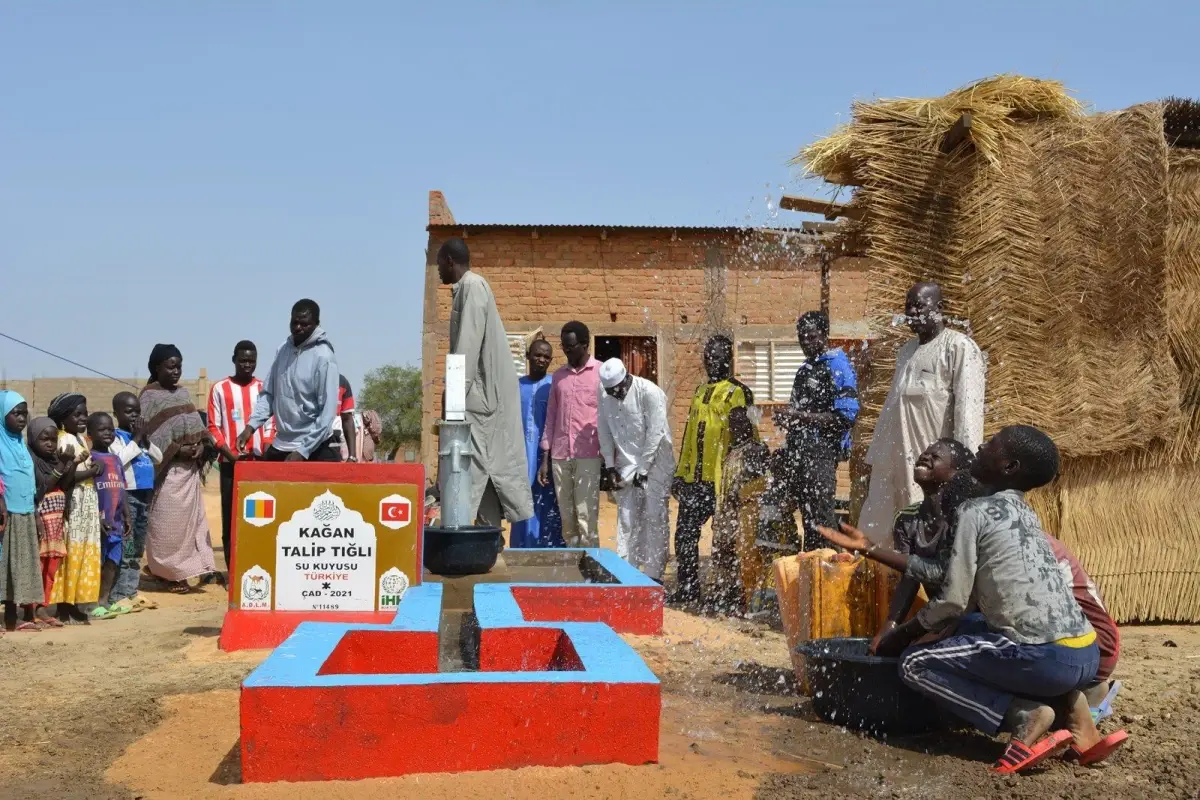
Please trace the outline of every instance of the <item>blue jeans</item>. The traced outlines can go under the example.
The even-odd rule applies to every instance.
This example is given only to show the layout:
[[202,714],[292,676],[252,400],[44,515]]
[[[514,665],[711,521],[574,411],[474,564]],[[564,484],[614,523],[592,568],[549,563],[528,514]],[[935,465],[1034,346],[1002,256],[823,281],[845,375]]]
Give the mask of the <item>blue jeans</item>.
[[1046,700],[1056,698],[1086,685],[1094,679],[1099,666],[1099,651],[1095,641],[1086,647],[1076,648],[1053,643],[1037,645],[1019,644],[988,629],[981,615],[966,616],[952,636],[935,643],[910,647],[900,658],[900,676],[908,686],[932,699],[942,707],[990,735],[997,733],[1014,696]]
[[127,492],[131,521],[132,535],[125,539],[120,570],[110,595],[110,603],[123,599],[130,599],[136,596],[140,580],[141,560],[144,554],[148,528],[148,510],[153,490],[132,490]]

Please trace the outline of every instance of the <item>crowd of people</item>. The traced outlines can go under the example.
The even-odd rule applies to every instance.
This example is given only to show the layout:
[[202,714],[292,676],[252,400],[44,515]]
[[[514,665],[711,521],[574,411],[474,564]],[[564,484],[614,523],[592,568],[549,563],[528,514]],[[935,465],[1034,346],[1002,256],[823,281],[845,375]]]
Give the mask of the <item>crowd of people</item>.
[[245,460],[290,461],[373,461],[382,429],[377,412],[356,410],[350,383],[338,371],[332,345],[320,325],[319,305],[303,299],[292,307],[289,338],[279,347],[265,381],[256,377],[258,347],[245,339],[234,346],[232,375],[213,384],[203,411],[181,383],[184,356],[175,345],[157,344],[148,358],[149,382],[137,392],[120,392],[111,398],[111,411],[89,411],[89,398],[73,391],[54,397],[43,416],[34,417],[25,398],[13,391],[0,391],[4,429],[0,441],[0,592],[9,631],[30,632],[112,618],[155,607],[155,602],[139,592],[144,577],[173,593],[188,593],[193,584],[226,583],[226,574],[218,572],[201,487],[215,462],[220,480],[223,556],[230,562],[234,463]]
[[[1046,534],[1024,494],[1051,482],[1058,472],[1058,450],[1047,434],[1028,426],[1009,426],[983,441],[986,359],[970,336],[946,327],[942,289],[935,283],[916,283],[906,295],[905,320],[915,336],[898,350],[895,372],[866,456],[871,477],[858,528],[834,524],[838,463],[847,459],[859,408],[855,370],[844,350],[830,346],[828,315],[815,310],[800,315],[795,332],[804,355],[787,404],[772,415],[785,440],[773,453],[758,431],[762,419],[751,390],[734,376],[734,345],[727,336],[711,336],[702,349],[706,378],[693,395],[676,458],[665,393],[615,358],[601,362],[591,356],[589,329],[572,320],[559,333],[566,364],[548,376],[553,350],[543,338],[527,346],[528,374],[515,381],[508,366],[508,345],[489,284],[470,270],[470,253],[462,239],[450,239],[438,252],[439,275],[453,290],[450,351],[466,356],[467,415],[476,452],[476,497],[499,493],[504,501],[479,510],[479,521],[498,525],[501,509],[512,524],[511,547],[598,547],[598,498],[607,488],[617,500],[617,553],[661,584],[669,556],[669,496],[679,502],[674,544],[677,581],[671,600],[737,611],[752,609],[768,583],[767,568],[777,556],[834,545],[890,566],[901,574],[885,624],[869,645],[873,654],[898,657],[903,682],[949,712],[991,735],[1006,730],[1012,737],[993,769],[1001,773],[1021,772],[1065,749],[1083,765],[1101,762],[1125,742],[1124,730],[1103,736],[1095,724],[1110,714],[1120,683],[1111,679],[1119,651],[1119,633],[1083,567],[1062,543]],[[700,530],[711,518],[713,535],[710,581],[701,586],[699,551]],[[913,615],[919,591],[929,601]],[[513,481],[513,459],[518,458],[520,483]]]
[[[617,553],[660,584],[670,555],[669,497],[677,499],[675,602],[741,613],[768,595],[768,568],[775,558],[833,544],[900,572],[886,623],[870,643],[871,653],[897,657],[904,683],[988,734],[1007,731],[1013,735],[994,770],[1020,772],[1068,746],[1081,764],[1100,762],[1124,742],[1124,731],[1102,736],[1095,723],[1109,715],[1121,682],[1111,679],[1119,656],[1119,632],[1080,561],[1045,531],[1024,494],[1051,482],[1058,473],[1058,450],[1047,434],[1028,426],[1009,426],[983,441],[985,358],[968,335],[946,328],[942,292],[935,283],[918,283],[907,293],[905,317],[915,337],[900,348],[893,378],[868,451],[869,487],[858,527],[835,523],[837,465],[847,459],[859,409],[855,369],[843,349],[831,346],[829,317],[818,310],[799,315],[795,335],[805,358],[795,376],[789,402],[772,413],[784,442],[772,452],[759,429],[763,419],[750,388],[735,378],[732,339],[715,334],[702,347],[705,380],[695,388],[678,448],[672,436],[667,396],[654,382],[633,374],[619,358],[594,359],[588,326],[571,320],[559,332],[565,364],[549,375],[554,349],[543,337],[528,343],[526,376],[517,377],[491,287],[471,267],[466,242],[451,238],[437,253],[439,275],[452,289],[450,352],[465,355],[466,416],[471,432],[472,503],[480,525],[511,521],[511,547],[599,547],[599,495],[610,490],[617,503]],[[111,411],[91,411],[83,394],[62,393],[36,418],[17,392],[0,391],[0,589],[8,630],[26,632],[111,618],[154,606],[138,592],[145,572],[170,592],[187,593],[193,582],[225,582],[217,568],[200,486],[215,461],[220,479],[223,553],[229,562],[234,465],[239,461],[372,461],[380,430],[378,414],[358,413],[315,302],[302,299],[291,308],[290,329],[263,380],[257,379],[257,347],[247,340],[234,345],[232,375],[213,384],[203,413],[181,382],[184,355],[172,344],[155,345],[148,360],[149,382],[137,392],[111,397]],[[702,586],[699,553],[701,530],[711,519],[713,532],[712,569]]]
[[[544,337],[527,344],[527,375],[511,379],[511,353],[489,284],[470,269],[469,249],[461,239],[449,239],[438,252],[439,275],[453,290],[449,351],[466,356],[466,414],[472,430],[474,503],[479,524],[498,525],[503,516],[512,523],[509,544],[514,547],[599,547],[599,499],[608,490],[617,502],[617,552],[655,581],[663,581],[670,550],[669,500],[673,495],[679,506],[675,537],[677,584],[672,600],[683,603],[702,602],[699,548],[702,529],[712,519],[714,530],[712,604],[732,610],[745,610],[764,589],[772,558],[820,545],[819,525],[833,525],[838,462],[847,460],[858,407],[856,374],[845,351],[829,346],[829,319],[817,310],[800,316],[796,334],[807,357],[796,375],[789,405],[774,412],[775,423],[786,431],[786,443],[772,454],[759,432],[760,415],[749,387],[735,378],[732,339],[718,334],[705,342],[702,358],[707,379],[696,388],[676,456],[665,392],[653,382],[630,372],[618,357],[601,362],[592,355],[590,329],[581,321],[569,321],[560,330],[559,341],[566,363],[549,375],[554,349]],[[802,513],[803,536],[796,531],[795,511]]]

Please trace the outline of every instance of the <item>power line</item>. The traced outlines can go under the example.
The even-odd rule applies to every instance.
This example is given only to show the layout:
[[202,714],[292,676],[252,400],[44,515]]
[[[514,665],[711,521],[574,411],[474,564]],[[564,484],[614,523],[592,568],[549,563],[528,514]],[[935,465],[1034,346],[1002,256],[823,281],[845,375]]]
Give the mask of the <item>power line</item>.
[[37,346],[0,331],[0,337],[60,360],[95,374],[139,390],[144,387],[137,386],[121,379],[110,375]]

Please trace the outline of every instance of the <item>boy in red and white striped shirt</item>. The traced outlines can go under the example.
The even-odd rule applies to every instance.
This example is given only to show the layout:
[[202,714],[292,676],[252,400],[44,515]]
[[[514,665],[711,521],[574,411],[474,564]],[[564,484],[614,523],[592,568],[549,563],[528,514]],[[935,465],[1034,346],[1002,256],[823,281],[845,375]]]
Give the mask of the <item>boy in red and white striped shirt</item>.
[[253,342],[244,340],[237,343],[233,354],[234,374],[215,383],[211,389],[207,405],[208,428],[220,453],[219,465],[222,514],[222,534],[223,550],[228,570],[231,562],[231,529],[234,465],[238,460],[262,458],[274,437],[274,420],[270,419],[251,439],[249,452],[238,453],[236,442],[252,413],[263,384],[254,374],[257,364],[257,349]]

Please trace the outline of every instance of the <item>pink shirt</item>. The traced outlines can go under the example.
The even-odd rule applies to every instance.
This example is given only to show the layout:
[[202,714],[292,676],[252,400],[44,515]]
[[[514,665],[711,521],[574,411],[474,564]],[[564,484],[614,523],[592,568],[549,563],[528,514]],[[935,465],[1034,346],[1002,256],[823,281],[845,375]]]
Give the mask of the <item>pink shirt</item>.
[[549,450],[553,460],[600,458],[600,446],[598,433],[599,381],[599,361],[590,356],[588,362],[578,371],[567,365],[560,368],[553,374],[544,430],[540,445],[542,450]]

